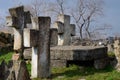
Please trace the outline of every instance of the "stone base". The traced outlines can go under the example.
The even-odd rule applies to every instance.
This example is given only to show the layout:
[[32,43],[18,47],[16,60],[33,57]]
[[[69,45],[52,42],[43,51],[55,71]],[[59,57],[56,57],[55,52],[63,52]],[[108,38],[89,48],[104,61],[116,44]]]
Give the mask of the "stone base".
[[24,49],[23,55],[24,59],[26,59],[30,60],[32,55],[32,48],[26,48],[28,49]]
[[51,67],[66,67],[67,65],[67,61],[65,60],[51,60]]
[[107,47],[99,46],[95,47],[89,46],[58,46],[54,47],[51,47],[50,51],[51,50],[50,56],[51,60],[51,66],[54,67],[64,67],[68,66],[68,63],[66,62],[71,61],[94,61],[94,62],[93,64],[96,69],[102,69],[106,67],[109,62],[108,56],[107,53]]
[[94,67],[97,69],[104,69],[109,63],[109,59],[108,58],[104,58],[102,59],[94,60]]
[[[107,58],[102,59],[94,60],[93,67],[96,69],[104,69],[109,63],[109,59]],[[68,67],[68,61],[66,60],[51,60],[51,67],[55,68],[62,67]],[[120,70],[120,65],[119,67],[119,72]],[[73,64],[74,64],[74,63],[73,62]],[[79,66],[79,63],[78,64]]]

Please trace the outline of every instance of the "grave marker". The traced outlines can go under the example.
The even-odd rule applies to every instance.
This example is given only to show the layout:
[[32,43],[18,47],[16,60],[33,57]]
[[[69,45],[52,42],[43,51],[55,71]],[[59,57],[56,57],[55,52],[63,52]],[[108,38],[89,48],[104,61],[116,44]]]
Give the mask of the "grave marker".
[[70,23],[70,16],[61,14],[58,16],[58,21],[55,22],[54,27],[58,29],[58,45],[70,45],[71,41],[71,36],[75,36],[75,25],[71,24]]
[[32,70],[31,72],[32,78],[37,78],[35,77],[43,78],[50,77],[50,18],[48,17],[34,17],[36,18],[32,18],[32,22],[33,28],[31,29],[24,29],[24,37],[27,37],[25,38],[24,39],[24,46],[27,47],[32,47]]

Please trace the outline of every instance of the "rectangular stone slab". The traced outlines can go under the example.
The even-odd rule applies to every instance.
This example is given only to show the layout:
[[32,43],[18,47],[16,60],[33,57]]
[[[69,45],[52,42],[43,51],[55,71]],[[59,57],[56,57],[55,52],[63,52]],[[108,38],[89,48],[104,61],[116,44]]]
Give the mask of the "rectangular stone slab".
[[50,46],[57,46],[58,42],[58,30],[55,28],[51,28],[50,31]]
[[37,34],[38,36],[38,31],[33,29],[26,29],[28,28],[24,29],[24,34],[23,32],[24,36],[24,46],[27,47],[37,46],[38,42],[38,38]]
[[84,46],[54,46],[56,47],[51,47],[50,52],[51,50],[51,54],[50,55],[52,60],[82,60],[80,61],[88,60],[92,60],[99,59],[103,58],[108,57],[107,54],[107,47],[101,47],[97,46],[99,47]]
[[20,50],[22,47],[22,38],[21,31],[14,28],[13,27],[14,33],[14,50]]

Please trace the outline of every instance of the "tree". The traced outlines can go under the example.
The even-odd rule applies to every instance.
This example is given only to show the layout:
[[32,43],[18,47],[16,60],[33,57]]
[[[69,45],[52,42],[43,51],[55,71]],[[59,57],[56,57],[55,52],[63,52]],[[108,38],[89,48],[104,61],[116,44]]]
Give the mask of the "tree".
[[57,0],[58,7],[59,11],[59,14],[64,14],[64,4],[65,0]]
[[80,38],[83,39],[83,29],[85,29],[85,33],[86,32],[89,39],[90,39],[91,35],[89,29],[89,28],[91,24],[91,23],[96,19],[94,18],[102,14],[102,7],[103,1],[101,0],[78,0],[77,3],[76,7],[75,8],[74,10],[73,8],[71,14],[78,28],[79,28]]
[[44,1],[45,0],[31,0],[31,4],[25,6],[25,9],[29,10],[31,12],[32,16],[40,16],[44,11],[46,5]]
[[111,30],[112,28],[113,27],[109,24],[104,24],[102,25],[97,27],[96,25],[95,28],[93,30],[92,29],[90,33],[92,38],[96,39],[103,38],[99,36],[101,35],[102,36],[107,36],[107,32],[106,34],[107,31],[105,30]]

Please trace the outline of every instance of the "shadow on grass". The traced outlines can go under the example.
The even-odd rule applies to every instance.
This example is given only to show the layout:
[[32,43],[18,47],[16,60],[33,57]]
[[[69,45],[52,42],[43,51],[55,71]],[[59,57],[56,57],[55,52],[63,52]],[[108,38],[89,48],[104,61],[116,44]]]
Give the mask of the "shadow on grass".
[[56,72],[52,74],[52,78],[58,78],[60,76],[70,77],[79,76],[81,77],[95,74],[96,73],[104,73],[111,72],[115,69],[113,67],[109,66],[108,65],[105,69],[99,70],[98,70],[92,67],[81,67],[77,66],[72,69],[71,69],[67,68],[69,69],[65,68],[67,69],[62,72]]

